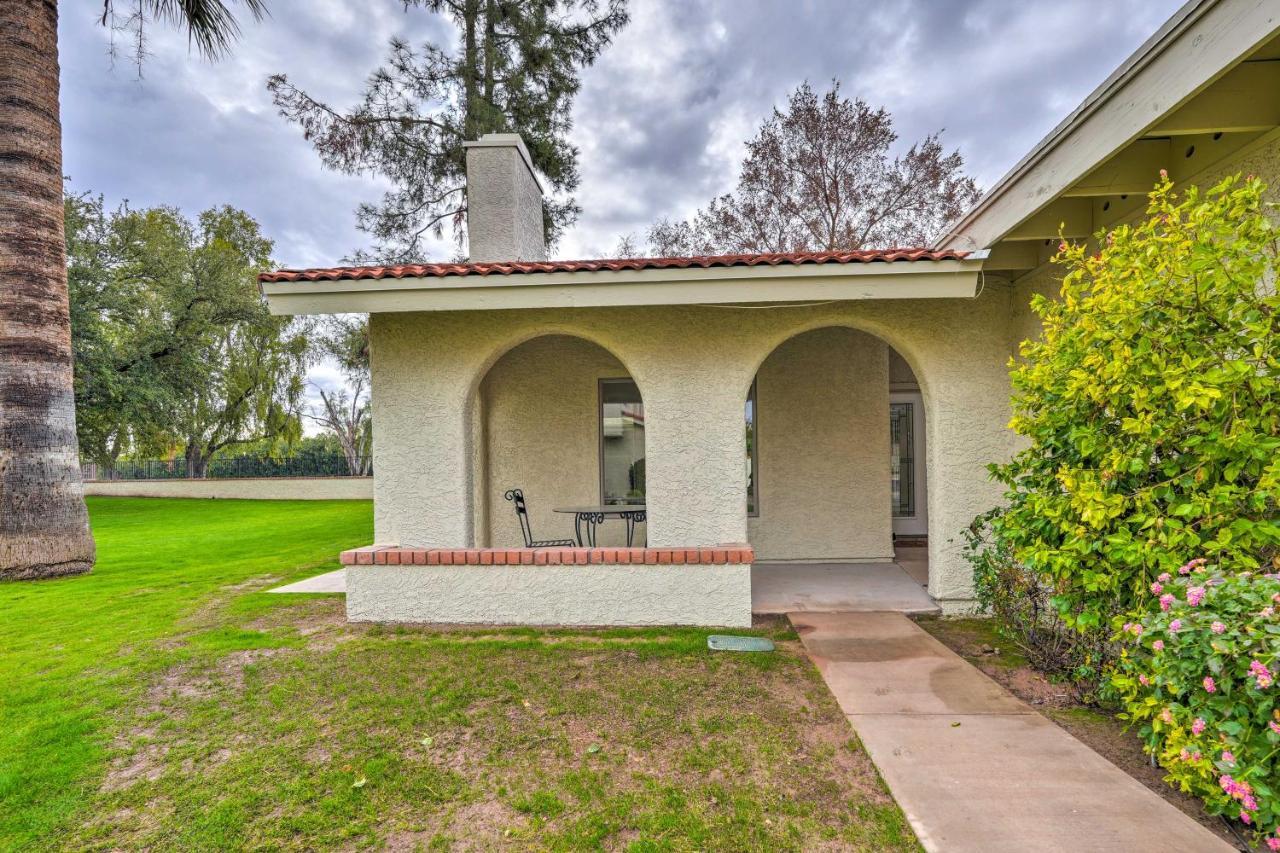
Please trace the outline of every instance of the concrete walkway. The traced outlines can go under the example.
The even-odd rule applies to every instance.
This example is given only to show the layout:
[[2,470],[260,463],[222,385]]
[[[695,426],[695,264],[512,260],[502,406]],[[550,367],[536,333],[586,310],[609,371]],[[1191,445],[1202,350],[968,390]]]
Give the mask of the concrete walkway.
[[339,569],[283,586],[267,590],[272,593],[346,593],[346,569]]
[[804,645],[927,851],[1127,851],[1229,851],[1234,849],[995,683],[900,613],[789,613]]

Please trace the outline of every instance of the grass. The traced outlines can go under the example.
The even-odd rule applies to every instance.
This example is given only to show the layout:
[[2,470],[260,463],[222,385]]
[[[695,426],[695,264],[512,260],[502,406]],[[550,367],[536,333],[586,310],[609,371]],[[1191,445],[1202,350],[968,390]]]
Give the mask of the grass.
[[360,848],[439,849],[505,846],[528,849],[917,849],[914,837],[785,622],[758,627],[780,645],[773,655],[709,654],[705,631],[673,629],[577,630],[395,628],[346,624],[339,596],[275,596],[261,590],[329,567],[338,550],[371,539],[369,504],[96,499],[90,502],[101,559],[89,577],[0,586],[0,679],[0,846],[31,849]]

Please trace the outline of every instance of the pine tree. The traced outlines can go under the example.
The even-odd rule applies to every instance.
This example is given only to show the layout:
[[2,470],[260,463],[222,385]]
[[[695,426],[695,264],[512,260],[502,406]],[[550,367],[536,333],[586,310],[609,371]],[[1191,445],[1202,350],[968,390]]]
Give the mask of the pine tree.
[[465,162],[463,142],[488,133],[517,132],[522,135],[536,166],[560,198],[544,201],[544,219],[549,245],[580,212],[570,195],[578,185],[577,149],[568,142],[572,101],[580,87],[579,70],[592,64],[628,19],[625,0],[406,0],[406,5],[449,17],[457,27],[457,44],[451,49],[430,42],[417,49],[401,39],[392,39],[386,63],[371,75],[361,102],[345,113],[297,88],[284,74],[275,75],[266,83],[282,116],[300,127],[327,167],[344,173],[381,175],[394,185],[378,203],[363,203],[356,210],[358,228],[374,237],[377,258],[385,261],[422,259],[426,236],[441,237],[447,224],[460,244],[465,232]]

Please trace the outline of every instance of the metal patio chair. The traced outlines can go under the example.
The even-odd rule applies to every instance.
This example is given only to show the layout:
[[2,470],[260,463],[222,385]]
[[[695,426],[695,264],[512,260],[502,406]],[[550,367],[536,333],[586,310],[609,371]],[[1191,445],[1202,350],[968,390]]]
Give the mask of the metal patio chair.
[[565,539],[538,541],[534,540],[524,497],[521,489],[514,488],[505,491],[504,498],[514,504],[526,548],[561,547],[576,547],[578,543],[571,539]]

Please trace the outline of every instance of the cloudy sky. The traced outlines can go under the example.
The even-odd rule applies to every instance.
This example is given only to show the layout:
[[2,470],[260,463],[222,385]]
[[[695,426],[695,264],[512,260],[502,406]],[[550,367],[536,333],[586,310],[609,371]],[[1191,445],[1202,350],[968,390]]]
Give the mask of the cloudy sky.
[[[746,140],[774,106],[805,78],[818,86],[839,77],[847,94],[889,108],[903,144],[943,128],[945,143],[962,151],[971,174],[987,188],[1178,8],[1175,0],[632,0],[632,21],[596,65],[586,70],[575,108],[574,142],[580,147],[582,217],[556,251],[561,258],[606,255],[622,233],[641,232],[658,216],[683,217],[733,184]],[[275,257],[284,266],[332,265],[367,242],[353,226],[353,207],[381,194],[376,178],[327,173],[297,129],[277,116],[263,83],[270,73],[285,72],[299,85],[339,106],[354,103],[392,36],[452,43],[450,24],[422,10],[404,11],[402,0],[269,0],[271,18],[246,27],[231,56],[213,64],[190,53],[185,38],[155,25],[147,31],[148,56],[139,76],[127,37],[97,26],[100,0],[62,0],[60,31],[65,167],[75,189],[102,192],[110,203],[174,204],[191,213],[226,202],[251,212],[276,242]]]

